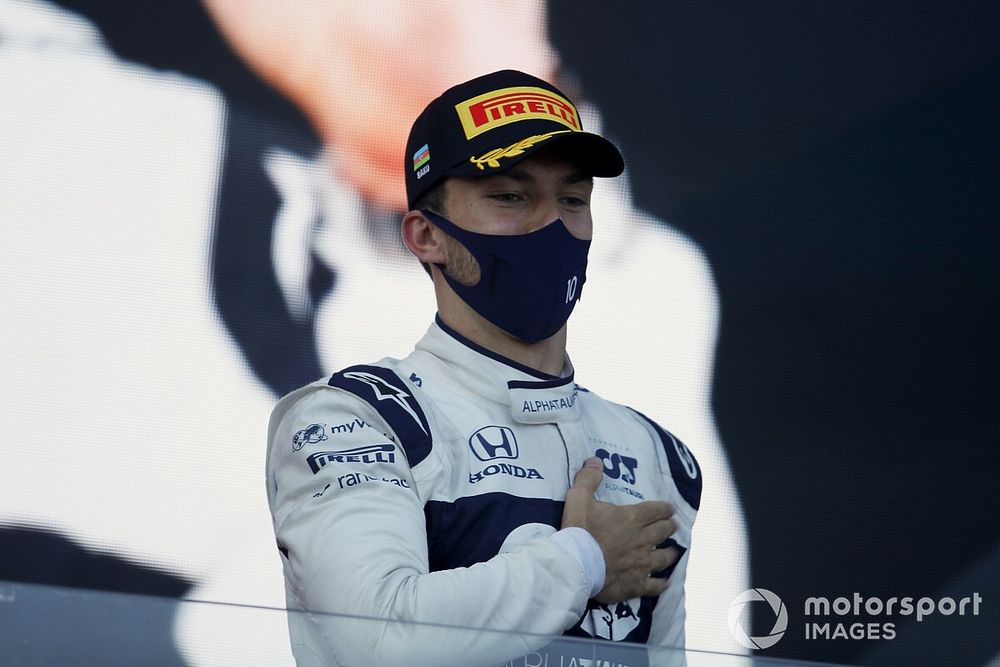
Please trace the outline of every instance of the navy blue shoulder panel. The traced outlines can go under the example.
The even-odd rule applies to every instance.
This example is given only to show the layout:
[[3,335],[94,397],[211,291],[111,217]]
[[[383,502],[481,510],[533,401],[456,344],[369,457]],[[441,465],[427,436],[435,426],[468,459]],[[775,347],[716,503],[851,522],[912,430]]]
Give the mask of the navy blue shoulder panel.
[[661,427],[657,423],[638,411],[632,410],[653,427],[659,437],[667,455],[673,480],[685,501],[695,510],[699,509],[703,482],[700,467],[690,450],[676,437]]
[[422,409],[403,381],[392,371],[382,367],[366,365],[356,365],[334,374],[327,384],[352,393],[370,404],[387,423],[399,439],[411,467],[416,466],[431,452],[432,440],[429,424]]

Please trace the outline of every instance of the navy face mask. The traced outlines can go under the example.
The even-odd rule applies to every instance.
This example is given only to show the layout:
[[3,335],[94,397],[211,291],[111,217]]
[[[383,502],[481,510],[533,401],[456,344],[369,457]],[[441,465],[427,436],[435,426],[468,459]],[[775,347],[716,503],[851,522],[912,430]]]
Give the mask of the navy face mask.
[[580,297],[584,283],[590,241],[574,238],[560,218],[533,233],[517,235],[487,235],[464,230],[445,218],[428,210],[421,211],[435,224],[466,247],[479,263],[481,280],[473,286],[462,285],[442,270],[448,283],[464,302],[485,319],[514,336],[529,343],[534,343],[552,336],[565,324]]

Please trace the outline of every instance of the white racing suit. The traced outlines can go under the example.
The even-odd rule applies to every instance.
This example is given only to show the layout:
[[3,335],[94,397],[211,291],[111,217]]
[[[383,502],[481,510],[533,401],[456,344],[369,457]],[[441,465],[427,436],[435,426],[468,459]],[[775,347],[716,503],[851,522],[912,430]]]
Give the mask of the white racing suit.
[[[288,394],[274,409],[269,429],[267,490],[284,571],[292,648],[299,665],[538,665],[601,664],[634,666],[647,664],[645,649],[630,642],[677,647],[670,662],[683,663],[685,569],[702,485],[699,465],[681,442],[638,412],[603,399],[575,383],[569,360],[563,378],[546,377],[465,340],[438,319],[409,356],[350,368]],[[678,529],[663,545],[677,548],[683,554],[675,566],[653,576],[669,576],[669,588],[658,598],[638,598],[607,607],[588,600],[591,585],[580,557],[557,538],[566,493],[586,458],[597,455],[606,464],[598,499],[619,505],[661,499],[674,504]],[[629,642],[614,648],[552,638],[562,634]],[[441,626],[503,630],[507,633],[448,630]]]

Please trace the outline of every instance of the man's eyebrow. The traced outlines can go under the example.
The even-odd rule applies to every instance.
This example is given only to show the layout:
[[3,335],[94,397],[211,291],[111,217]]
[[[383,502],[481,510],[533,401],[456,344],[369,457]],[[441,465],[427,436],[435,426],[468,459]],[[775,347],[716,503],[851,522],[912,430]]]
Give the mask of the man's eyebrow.
[[593,183],[593,176],[580,172],[572,172],[563,179],[565,184],[573,184],[583,182]]
[[[507,177],[519,182],[529,182],[534,180],[534,177],[528,172],[517,167],[515,167],[494,176],[498,177]],[[582,172],[571,172],[562,179],[565,184],[573,184],[583,182],[593,183],[593,177]]]

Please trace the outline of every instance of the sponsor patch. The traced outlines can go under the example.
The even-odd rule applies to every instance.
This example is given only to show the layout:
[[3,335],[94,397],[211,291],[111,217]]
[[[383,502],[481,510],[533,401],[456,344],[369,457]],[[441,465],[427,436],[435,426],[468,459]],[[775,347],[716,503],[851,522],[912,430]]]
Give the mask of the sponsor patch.
[[325,428],[326,424],[314,423],[294,434],[292,440],[292,451],[300,451],[305,444],[315,444],[329,439],[325,432]]
[[475,456],[481,461],[489,461],[495,459],[518,459],[518,447],[516,438],[512,429],[508,427],[491,425],[480,428],[469,439],[469,446]]
[[[468,443],[472,452],[479,461],[488,462],[503,459],[513,460],[519,457],[518,445],[514,432],[510,427],[504,426],[489,425],[479,429],[470,436]],[[544,479],[537,469],[504,462],[505,463],[493,463],[478,471],[469,473],[469,484],[475,484],[490,476],[501,475],[524,479]]]
[[555,399],[523,401],[522,412],[529,413],[546,412],[556,410],[563,410],[572,408],[575,404],[577,396],[575,390],[573,394]]
[[353,420],[340,424],[327,427],[331,435],[342,434],[351,434],[357,429],[370,428],[370,425],[359,417],[355,417]]
[[306,458],[314,475],[329,463],[360,463],[364,464],[385,463],[394,463],[396,446],[390,442],[381,444],[369,445],[341,450],[317,452]]
[[524,120],[537,119],[549,120],[562,124],[572,131],[580,131],[582,127],[576,108],[568,100],[553,92],[537,87],[510,87],[489,92],[459,103],[455,107],[467,139],[471,139],[485,132],[507,124]]
[[430,453],[432,446],[430,427],[418,401],[409,393],[411,386],[395,373],[385,367],[360,365],[351,367],[331,376],[328,385],[348,392],[363,400],[376,410],[381,422],[372,425],[376,431],[383,431],[384,437],[402,446],[411,467],[417,465]]
[[496,475],[501,475],[524,479],[545,479],[536,468],[527,468],[512,464],[504,463],[498,464],[492,464],[479,471],[469,475],[469,483],[474,484],[479,482],[488,477]]
[[343,377],[367,384],[373,390],[375,399],[379,401],[389,401],[397,405],[409,415],[424,433],[429,433],[424,424],[423,415],[414,408],[411,395],[404,390],[389,383],[384,379],[370,372],[357,371],[343,372]]
[[645,499],[644,494],[627,485],[623,485],[613,482],[604,481],[601,486],[601,489],[611,492],[617,492],[625,494],[640,501]]
[[350,487],[370,482],[380,482],[398,486],[404,488],[411,488],[410,484],[407,480],[400,478],[379,477],[357,472],[353,472],[338,477],[337,480],[341,489]]
[[614,479],[619,479],[628,484],[633,485],[637,482],[636,471],[639,462],[634,458],[616,453],[611,453],[607,450],[603,448],[598,448],[594,455],[602,460],[604,467],[604,472],[607,477]]
[[639,612],[641,605],[641,598],[635,598],[613,604],[599,604],[585,615],[580,624],[581,628],[593,637],[609,641],[623,641],[640,623]]

